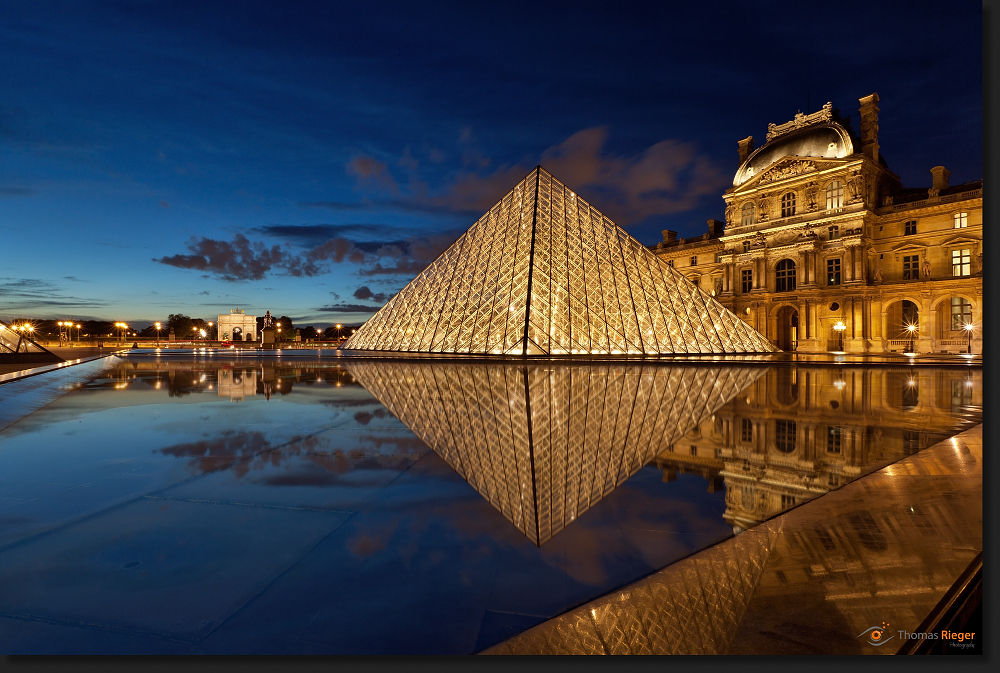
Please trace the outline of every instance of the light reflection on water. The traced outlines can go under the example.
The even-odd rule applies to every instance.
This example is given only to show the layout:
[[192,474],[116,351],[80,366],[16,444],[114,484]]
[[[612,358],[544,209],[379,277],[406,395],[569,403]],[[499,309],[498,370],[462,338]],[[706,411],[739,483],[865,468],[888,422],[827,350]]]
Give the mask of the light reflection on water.
[[[0,555],[14,544],[88,515],[94,527],[115,507],[138,511],[142,501],[162,503],[167,516],[183,503],[206,507],[253,507],[282,514],[271,527],[247,529],[241,518],[227,524],[226,534],[257,537],[262,567],[272,552],[267,541],[296,530],[285,517],[317,516],[330,527],[302,544],[300,565],[320,557],[324,580],[290,580],[271,591],[321,612],[349,596],[353,605],[390,591],[398,617],[369,620],[329,616],[324,637],[340,628],[348,651],[473,651],[647,573],[982,421],[982,372],[968,369],[848,366],[724,365],[501,363],[466,365],[428,361],[277,362],[273,360],[187,361],[137,357],[124,362],[0,433]],[[428,620],[442,596],[483,625],[464,639],[441,628],[415,646],[370,635]],[[217,566],[243,562],[234,544],[213,546]],[[144,536],[161,524],[136,514],[130,520]],[[91,544],[114,547],[121,531],[111,531]],[[151,572],[157,565],[140,551],[129,552]],[[233,631],[230,651],[246,651]],[[180,518],[170,524],[182,530],[195,520]],[[86,554],[62,551],[85,566]],[[6,558],[12,573],[19,562]]]

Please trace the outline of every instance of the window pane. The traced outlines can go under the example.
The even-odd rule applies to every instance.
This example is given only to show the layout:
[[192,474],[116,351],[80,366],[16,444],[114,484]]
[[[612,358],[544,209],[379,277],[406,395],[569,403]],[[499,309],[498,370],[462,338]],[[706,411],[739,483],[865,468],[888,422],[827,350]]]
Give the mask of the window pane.
[[827,259],[827,269],[828,285],[839,285],[841,282],[841,260],[837,257],[836,259]]
[[971,249],[952,250],[952,270],[953,276],[967,276],[971,275]]
[[827,210],[842,207],[843,203],[843,187],[842,183],[838,181],[834,181],[827,186],[826,193],[826,206]]

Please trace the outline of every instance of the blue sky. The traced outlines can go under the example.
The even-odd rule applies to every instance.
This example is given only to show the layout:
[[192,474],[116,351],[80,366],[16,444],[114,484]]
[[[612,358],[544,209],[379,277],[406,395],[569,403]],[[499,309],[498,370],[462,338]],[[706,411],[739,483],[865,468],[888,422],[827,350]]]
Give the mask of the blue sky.
[[876,90],[880,96],[880,150],[906,186],[929,186],[932,165],[949,167],[953,184],[982,178],[982,8],[976,3],[847,2],[835,4],[516,3],[31,2],[5,1],[0,25],[0,317],[126,319],[138,325],[178,312],[207,319],[237,306],[321,327],[365,320],[539,162],[646,244],[655,243],[665,227],[693,237],[723,215],[722,193],[736,172],[736,141],[751,134],[760,145],[769,122],[781,123],[830,101],[857,126],[857,99]]

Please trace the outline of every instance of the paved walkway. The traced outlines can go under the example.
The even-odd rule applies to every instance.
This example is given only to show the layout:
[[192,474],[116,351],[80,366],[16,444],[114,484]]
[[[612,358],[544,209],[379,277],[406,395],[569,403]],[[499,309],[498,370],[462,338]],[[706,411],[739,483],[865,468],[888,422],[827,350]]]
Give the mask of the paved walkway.
[[[982,424],[790,511],[636,582],[541,624],[484,652],[493,654],[895,654],[982,549]],[[872,627],[885,628],[877,643],[869,642]]]

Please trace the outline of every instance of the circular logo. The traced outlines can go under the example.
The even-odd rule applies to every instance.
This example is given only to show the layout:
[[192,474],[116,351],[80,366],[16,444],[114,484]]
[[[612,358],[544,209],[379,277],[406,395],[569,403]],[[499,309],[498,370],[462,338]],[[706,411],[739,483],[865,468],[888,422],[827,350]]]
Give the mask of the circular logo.
[[875,630],[871,632],[869,636],[872,641],[878,641],[881,639],[882,635],[882,631],[879,630]]

